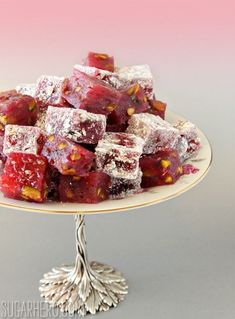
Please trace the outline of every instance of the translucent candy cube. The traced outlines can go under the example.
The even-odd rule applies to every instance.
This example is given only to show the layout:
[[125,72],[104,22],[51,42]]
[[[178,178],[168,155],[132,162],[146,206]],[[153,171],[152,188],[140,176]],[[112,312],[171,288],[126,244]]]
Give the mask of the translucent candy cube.
[[97,144],[99,140],[103,137],[106,127],[106,118],[104,115],[91,113],[84,110],[68,108],[62,108],[49,106],[47,112],[45,123],[45,129],[48,134],[58,134],[79,143],[92,144]]
[[108,54],[102,53],[89,52],[87,57],[85,63],[87,66],[95,67],[100,69],[105,70],[112,72],[114,71],[114,60],[113,56],[109,56]]
[[135,114],[131,117],[129,121],[129,125],[126,132],[134,134],[142,138],[145,143],[143,153],[146,154],[151,154],[163,148],[174,148],[177,143],[178,139],[180,138],[179,131],[175,128],[169,123],[165,121],[161,118],[152,114],[144,113],[139,114]]
[[5,128],[5,132],[3,148],[3,153],[6,155],[13,152],[22,153],[33,154],[35,155],[40,153],[42,149],[44,141],[44,136],[42,132],[39,128],[30,126],[11,125],[7,125]]
[[97,169],[102,171],[106,173],[112,177],[119,178],[132,179],[136,179],[138,175],[139,169],[139,159],[142,153],[143,149],[143,140],[139,137],[132,134],[122,133],[106,133],[101,141],[100,140],[96,148],[96,161]]
[[142,171],[140,169],[139,172],[136,178],[135,179],[117,178],[111,178],[112,185],[111,186],[109,190],[109,197],[112,199],[120,199],[132,195],[141,191],[141,189]]

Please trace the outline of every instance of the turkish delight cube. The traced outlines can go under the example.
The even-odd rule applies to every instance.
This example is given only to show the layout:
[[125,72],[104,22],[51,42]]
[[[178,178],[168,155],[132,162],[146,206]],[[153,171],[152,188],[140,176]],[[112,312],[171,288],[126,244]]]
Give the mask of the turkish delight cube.
[[56,106],[68,106],[68,105],[67,101],[63,98],[62,93],[62,89],[65,78],[63,77],[52,76],[46,75],[42,75],[37,81],[35,95],[35,97],[40,107],[45,107],[49,105]]
[[60,178],[61,174],[59,172],[56,168],[49,164],[48,166],[47,175],[47,179],[46,177],[47,183],[47,199],[49,200],[58,201],[59,199],[59,192],[58,190]]
[[157,116],[159,116],[163,119],[165,119],[165,113],[167,105],[167,104],[158,100],[154,99],[150,100],[149,101],[150,108],[147,111],[147,113],[149,113],[153,114]]
[[109,176],[102,172],[91,172],[86,176],[82,177],[76,176],[61,176],[60,180],[59,189],[59,194],[61,202],[68,202],[89,203],[97,203],[103,201],[107,199],[109,195],[108,190],[111,184],[111,180]]
[[143,149],[143,140],[140,138],[132,134],[122,133],[112,133],[110,132],[105,134],[102,140],[100,140],[96,148],[96,161],[97,169],[106,173],[112,177],[120,178],[133,179],[137,178],[139,170],[139,159]]
[[31,126],[9,125],[7,125],[5,129],[5,133],[3,149],[4,154],[7,155],[12,152],[19,153],[24,153],[33,154],[35,155],[40,153],[42,149],[44,141],[44,136],[42,132],[39,128]]
[[30,154],[20,153],[11,153],[8,157],[3,171],[1,175],[0,182],[0,188],[4,195],[4,196],[15,199],[37,202],[43,202],[46,198],[46,183],[47,161],[43,156]]
[[59,172],[64,175],[77,175],[81,176],[86,175],[89,171],[93,163],[95,157],[94,153],[89,151],[75,143],[58,135],[52,134],[47,137],[44,145],[42,151],[42,155],[46,157],[51,165],[58,169]]
[[112,184],[109,190],[109,198],[114,199],[121,199],[139,192],[141,191],[142,172],[139,168],[139,173],[135,179],[117,178],[112,177],[111,180]]
[[91,113],[84,110],[68,108],[61,108],[49,106],[47,112],[45,124],[45,129],[48,134],[58,134],[62,136],[70,139],[78,143],[93,144],[97,144],[99,140],[103,137],[106,127],[106,118],[104,115]]
[[154,153],[162,148],[174,148],[177,143],[180,136],[178,130],[169,123],[165,121],[161,118],[152,114],[144,113],[139,114],[135,114],[131,117],[129,121],[129,125],[126,132],[134,134],[144,139],[145,143],[143,153],[146,154],[150,154]]
[[142,156],[140,160],[140,166],[143,173],[142,182],[141,186],[144,188],[163,185],[174,184],[180,177],[183,173],[183,168],[182,168],[178,152],[172,149],[163,149],[154,154]]
[[10,91],[0,93],[0,130],[3,131],[6,124],[29,125],[34,125],[37,119],[38,109],[35,99],[30,96],[20,94],[22,93],[17,93],[15,89]]
[[[200,139],[198,133],[198,131],[196,125],[188,121],[179,121],[173,126],[180,131],[179,132],[179,133],[181,137],[177,146],[180,150],[180,155],[183,161],[189,158],[200,149]],[[185,145],[183,149],[182,145]],[[186,147],[187,144],[187,149]]]
[[102,53],[89,52],[85,62],[85,65],[89,66],[94,67],[112,72],[114,71],[114,60],[113,56],[109,56],[108,54]]
[[20,84],[16,86],[16,91],[21,94],[30,96],[35,97],[36,89],[36,84],[32,83],[34,84]]
[[121,83],[121,85],[119,89],[128,87],[132,84],[139,83],[142,88],[143,88],[145,93],[148,98],[149,99],[153,99],[154,92],[153,87],[153,76],[151,72],[150,67],[147,65],[132,65],[134,66],[129,66],[121,68],[117,70],[118,78]]
[[72,105],[76,108],[84,109],[91,113],[102,114],[106,115],[112,112],[114,106],[116,106],[121,96],[121,93],[104,82],[100,80],[82,72],[76,71],[76,77],[74,76],[69,79],[65,80],[63,87],[63,97]]

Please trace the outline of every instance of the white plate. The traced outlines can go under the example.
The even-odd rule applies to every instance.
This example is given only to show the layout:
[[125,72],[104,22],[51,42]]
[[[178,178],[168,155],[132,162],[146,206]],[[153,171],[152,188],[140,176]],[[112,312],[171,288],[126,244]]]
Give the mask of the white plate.
[[[82,213],[86,214],[95,213],[101,213],[117,211],[122,211],[159,203],[175,197],[185,192],[194,186],[204,178],[209,169],[212,159],[212,152],[210,144],[205,135],[199,130],[199,134],[201,141],[201,146],[200,150],[196,156],[187,162],[196,166],[199,170],[196,174],[184,175],[173,185],[153,187],[139,194],[134,195],[130,197],[119,200],[107,200],[98,204],[63,203],[52,202],[48,202],[40,204],[5,198],[1,192],[0,195],[0,206],[21,210],[33,212],[48,213],[63,213],[67,214]],[[171,112],[167,112],[166,120],[173,123],[184,118]]]

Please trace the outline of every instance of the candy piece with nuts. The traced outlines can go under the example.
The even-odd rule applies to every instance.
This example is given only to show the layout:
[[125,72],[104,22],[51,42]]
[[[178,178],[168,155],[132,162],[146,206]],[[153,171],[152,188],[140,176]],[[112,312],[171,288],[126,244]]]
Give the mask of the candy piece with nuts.
[[86,176],[82,177],[76,176],[60,176],[59,192],[60,200],[63,202],[68,202],[89,203],[97,203],[103,201],[107,199],[109,195],[108,190],[111,184],[111,180],[109,176],[102,172],[91,172]]
[[143,173],[142,182],[141,186],[144,188],[163,185],[174,184],[180,177],[183,173],[183,171],[180,160],[178,152],[172,149],[164,149],[154,154],[142,156],[140,160],[140,166]]
[[62,136],[70,139],[78,143],[93,144],[97,144],[99,140],[103,137],[106,127],[106,118],[104,115],[91,113],[84,110],[68,108],[59,107],[55,107],[49,106],[47,112],[45,123],[45,129],[48,135],[53,134],[58,134]]
[[77,175],[82,176],[86,175],[89,171],[93,163],[95,157],[94,153],[89,151],[75,143],[58,135],[51,134],[47,137],[44,145],[42,151],[42,155],[46,157],[51,165],[58,169],[59,172],[64,175]]
[[126,132],[134,134],[144,139],[145,143],[143,153],[146,154],[151,154],[163,148],[174,148],[177,143],[180,136],[178,130],[169,123],[165,121],[161,118],[152,114],[144,113],[136,114],[131,117],[129,121],[129,125]]
[[117,178],[111,178],[112,184],[109,190],[109,198],[112,199],[121,199],[137,193],[141,191],[142,172],[140,169],[139,172],[136,178],[135,179]]
[[167,105],[167,104],[158,100],[154,99],[150,100],[149,101],[150,108],[147,111],[147,113],[149,113],[153,114],[157,116],[159,116],[163,119],[165,119],[165,113]]
[[41,202],[45,201],[46,197],[46,182],[47,160],[42,156],[29,154],[19,153],[11,153],[8,157],[3,171],[1,175],[0,182],[0,188],[4,195],[5,196],[10,198],[29,201],[34,202]]
[[34,125],[37,119],[38,109],[35,99],[30,96],[20,94],[22,93],[17,93],[15,89],[10,91],[0,93],[0,130],[3,131],[6,124],[28,125]]
[[[180,156],[182,161],[183,161],[189,158],[199,150],[200,146],[200,139],[198,133],[197,126],[192,123],[188,121],[179,121],[173,126],[180,131],[179,132],[179,133],[181,137],[177,146],[177,149],[179,149]],[[187,145],[187,147],[182,148],[182,145]]]
[[5,133],[3,149],[4,154],[7,155],[12,152],[32,154],[37,155],[35,154],[40,154],[45,140],[45,136],[39,128],[30,126],[10,125],[5,126]]
[[91,113],[102,114],[106,115],[112,112],[114,107],[116,107],[121,96],[121,93],[107,84],[101,80],[79,71],[77,71],[75,76],[74,76],[69,79],[65,80],[63,87],[63,97],[72,105],[76,108],[84,109]]
[[109,56],[108,54],[102,53],[89,52],[87,57],[85,61],[85,65],[92,67],[95,67],[99,69],[106,70],[112,72],[114,72],[114,60],[113,56]]
[[117,178],[136,179],[138,175],[139,169],[139,159],[143,149],[143,143],[144,143],[142,139],[132,134],[122,133],[110,133],[105,134],[102,140],[100,140],[96,148],[96,161],[97,169],[106,173],[113,177]]
[[69,106],[68,102],[63,98],[62,93],[62,88],[65,78],[63,77],[52,76],[46,75],[42,75],[37,81],[35,95],[35,97],[40,107],[47,107],[48,105],[57,106]]

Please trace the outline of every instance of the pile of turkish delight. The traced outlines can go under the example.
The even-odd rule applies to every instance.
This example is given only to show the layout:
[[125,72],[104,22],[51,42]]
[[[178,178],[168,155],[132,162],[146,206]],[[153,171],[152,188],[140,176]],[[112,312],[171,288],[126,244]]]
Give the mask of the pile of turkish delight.
[[18,85],[15,90],[0,93],[0,161],[1,165],[0,188],[4,196],[15,199],[37,202],[49,200],[64,202],[95,203],[108,199],[120,199],[140,192],[145,188],[156,186],[174,184],[183,174],[183,163],[199,149],[200,143],[196,126],[189,122],[180,122],[173,125],[164,120],[165,116],[166,104],[155,98],[153,87],[153,77],[148,65],[139,65],[117,68],[114,64],[114,58],[106,54],[90,52],[82,65],[75,65],[71,77],[62,77],[42,75],[35,84],[26,84]]

